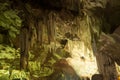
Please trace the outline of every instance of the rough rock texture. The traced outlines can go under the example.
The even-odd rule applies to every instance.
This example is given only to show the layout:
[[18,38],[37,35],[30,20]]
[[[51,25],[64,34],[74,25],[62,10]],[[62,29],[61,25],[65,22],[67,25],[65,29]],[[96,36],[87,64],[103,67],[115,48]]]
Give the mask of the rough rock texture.
[[103,80],[103,75],[99,74],[94,74],[91,79],[92,80]]
[[[82,41],[84,45],[79,45],[82,47],[79,49],[83,49],[83,51],[79,51],[75,51],[76,48],[72,47],[73,48],[68,49],[68,51],[71,55],[71,58],[68,58],[69,64],[72,64],[73,68],[77,66],[77,68],[75,68],[76,72],[79,67],[78,65],[73,66],[75,61],[72,59],[77,57],[75,56],[78,55],[76,62],[80,62],[78,61],[82,59],[78,57],[83,57],[78,53],[80,52],[82,55],[87,54],[84,56],[89,55],[89,54],[92,50],[92,45],[91,47],[92,42],[97,41],[102,31],[106,32],[107,33],[113,33],[120,23],[120,14],[119,16],[120,10],[120,1],[118,0],[109,0],[111,1],[105,0],[33,0],[24,0],[26,1],[22,1],[22,2],[31,4],[32,9],[29,10],[29,6],[26,7],[26,9],[29,13],[27,16],[26,14],[27,18],[28,16],[29,26],[35,27],[32,25],[35,24],[38,26],[35,26],[38,41],[42,44],[49,44],[50,47],[47,53],[51,56],[46,57],[50,59],[53,54],[55,49],[57,48],[56,44],[57,42],[58,44],[61,39],[66,39],[74,41],[75,40]],[[100,45],[98,49],[98,55],[96,55],[98,64],[99,72],[102,73],[106,80],[115,79],[116,79],[117,75],[114,62],[117,62],[119,65],[119,51],[120,45],[116,43],[120,42],[119,41],[119,37],[115,34],[113,34],[109,36],[107,35],[101,35],[100,40],[98,41]],[[47,59],[46,60],[42,60],[40,61],[44,61],[40,63],[45,63]],[[82,68],[84,63],[85,62],[82,62]],[[36,51],[36,56],[38,52],[40,51]],[[31,23],[35,21],[37,23]],[[31,16],[29,14],[32,14],[32,19]],[[39,50],[39,49],[40,48],[36,49]],[[70,47],[69,45],[68,48]],[[84,49],[82,48],[85,47]],[[79,69],[78,72],[79,74]]]
[[[59,80],[57,79],[64,80],[80,80],[80,78],[76,73],[73,68],[69,65],[65,59],[62,59],[60,60],[56,63],[54,64],[55,72],[51,75],[53,75],[52,78],[52,80]],[[51,78],[51,77],[50,76],[50,78]]]
[[97,60],[99,71],[102,75],[103,74],[105,80],[109,80],[112,79],[110,80],[117,79],[118,73],[117,75],[117,71],[115,65],[115,61],[119,66],[120,64],[120,50],[119,52],[120,46],[120,41],[119,43],[120,37],[119,39],[120,35],[119,33],[120,29],[118,27],[113,34],[109,35],[104,35],[106,34],[101,35],[101,37],[99,41],[99,45],[100,44],[98,48],[98,53],[96,54]]

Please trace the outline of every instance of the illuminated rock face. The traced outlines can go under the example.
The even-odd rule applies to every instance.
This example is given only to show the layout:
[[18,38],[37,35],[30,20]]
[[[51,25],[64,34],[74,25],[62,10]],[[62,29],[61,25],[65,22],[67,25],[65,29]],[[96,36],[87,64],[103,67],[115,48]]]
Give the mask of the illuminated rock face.
[[94,74],[97,73],[97,66],[96,61],[93,55],[91,54],[93,53],[89,51],[91,50],[88,50],[86,46],[85,46],[83,42],[75,41],[68,41],[68,43],[66,47],[64,48],[70,53],[71,57],[66,59],[66,60],[70,66],[74,69],[77,74],[78,75],[84,77],[90,77]]
[[70,66],[66,60],[67,59],[61,59],[55,63],[54,66],[54,72],[49,78],[51,79],[48,79],[48,80],[52,79],[50,80],[91,80],[89,78],[84,76],[85,77],[79,76],[77,75],[75,70],[74,70],[72,66]]

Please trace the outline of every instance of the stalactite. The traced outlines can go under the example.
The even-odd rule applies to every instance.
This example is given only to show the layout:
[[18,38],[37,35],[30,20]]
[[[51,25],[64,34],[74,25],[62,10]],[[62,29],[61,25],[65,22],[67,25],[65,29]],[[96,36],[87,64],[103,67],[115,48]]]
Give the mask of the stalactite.
[[50,23],[51,27],[50,25],[51,33],[51,35],[52,39],[51,39],[54,43],[55,38],[54,40],[55,33],[55,29],[54,22],[54,15],[53,13],[50,17],[51,21],[50,19]]
[[51,43],[49,42],[54,42],[55,38],[54,40],[55,32],[54,20],[53,15],[54,17],[53,13],[49,13],[48,16],[47,26],[48,38],[48,42]]
[[51,30],[49,25],[50,25],[48,21],[47,25],[48,23],[47,27],[47,31],[48,41],[49,45],[51,41]]
[[20,45],[21,43],[20,48],[20,70],[25,69],[25,71],[28,67],[28,56],[29,58],[28,53],[29,47],[29,43],[28,39],[29,41],[29,36],[28,29],[26,28],[22,28],[20,38]]
[[38,40],[40,41],[40,45],[42,45],[42,40],[43,42],[42,38],[43,32],[43,27],[42,22],[39,22],[39,25],[38,25],[40,29],[39,34]]
[[78,17],[75,18],[75,24],[77,25],[76,28],[77,26],[77,31],[76,32],[79,37],[81,35],[80,26],[80,18]]
[[29,36],[29,41],[30,45],[29,43],[31,49],[32,49],[36,42],[37,36],[35,26],[34,18],[32,16],[30,21],[29,19],[29,21],[27,25],[30,26],[28,28],[29,34],[28,32]]
[[78,19],[78,20],[80,23],[79,28],[79,32],[78,30],[81,40],[82,41],[83,41],[86,47],[87,46],[90,50],[91,48],[91,36],[90,29],[89,20],[88,22],[86,15],[82,20]]
[[18,3],[22,10],[20,11],[23,11],[25,15],[24,14],[24,19],[23,23],[24,21],[23,25],[25,25],[21,28],[20,35],[20,70],[28,70],[28,62],[29,54],[28,53],[30,45],[30,40],[29,42],[30,38],[30,31],[28,31],[32,28],[28,25],[30,25],[29,22],[30,22],[29,19],[30,21],[32,16],[30,15],[31,11],[30,13],[30,7],[29,9],[27,4],[26,6],[23,2],[22,4],[22,1],[18,1]]
[[36,22],[35,26],[36,25],[37,38],[38,45],[42,45],[42,42],[43,38],[42,40],[43,30],[43,24],[41,20],[37,19]]

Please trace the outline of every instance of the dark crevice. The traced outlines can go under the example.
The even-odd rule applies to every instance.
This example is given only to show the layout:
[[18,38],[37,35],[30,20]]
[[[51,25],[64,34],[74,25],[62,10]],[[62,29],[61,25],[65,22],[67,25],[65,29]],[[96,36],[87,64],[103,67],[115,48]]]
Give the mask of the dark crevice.
[[114,33],[114,31],[120,26],[118,25],[113,25],[110,30],[110,34]]

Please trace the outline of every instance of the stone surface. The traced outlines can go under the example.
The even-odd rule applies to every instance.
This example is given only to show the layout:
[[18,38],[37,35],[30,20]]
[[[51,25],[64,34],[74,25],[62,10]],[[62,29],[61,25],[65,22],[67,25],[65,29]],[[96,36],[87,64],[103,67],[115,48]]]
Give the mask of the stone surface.
[[103,80],[103,76],[100,74],[94,74],[91,79],[92,80]]

